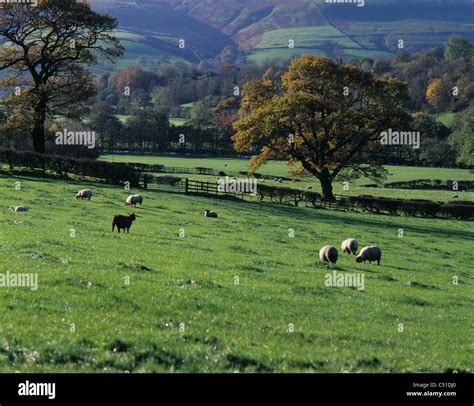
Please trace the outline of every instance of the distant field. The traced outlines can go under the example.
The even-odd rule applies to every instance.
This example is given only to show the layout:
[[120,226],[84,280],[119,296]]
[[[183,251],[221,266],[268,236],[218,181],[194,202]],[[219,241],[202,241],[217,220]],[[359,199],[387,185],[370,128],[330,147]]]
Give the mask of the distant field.
[[116,115],[116,116],[122,124],[126,124],[126,123],[131,116],[127,115]]
[[[1,270],[13,273],[38,273],[38,290],[21,287],[1,287],[0,304],[2,308],[0,363],[1,372],[325,372],[472,372],[474,353],[472,349],[472,316],[474,309],[473,232],[468,222],[373,215],[226,200],[144,191],[144,206],[134,209],[137,219],[128,235],[111,233],[112,214],[127,212],[122,203],[128,193],[119,187],[32,178],[3,176],[0,180]],[[319,262],[318,249],[328,243],[338,246],[347,237],[357,237],[362,245],[379,244],[384,252],[381,265],[357,264],[351,255],[340,256],[336,266],[327,267]],[[364,291],[348,287],[326,287],[326,275],[334,271],[364,274]],[[77,201],[73,194],[84,186],[94,190],[92,201]],[[12,204],[28,205],[30,212],[14,215],[5,208]],[[220,214],[218,220],[203,217],[203,208],[212,208]],[[458,286],[451,283],[455,276],[460,279]],[[404,230],[404,238],[398,238],[399,228]],[[21,191],[12,187],[20,181]]]
[[[152,164],[162,164],[168,166],[187,167],[191,168],[200,167],[206,167],[221,171],[247,171],[249,159],[227,158],[203,158],[163,156],[111,155],[104,155],[99,159],[118,162],[132,162]],[[349,191],[343,188],[342,180],[334,183],[334,191],[338,194],[359,195],[363,194],[386,197],[410,199],[427,199],[437,201],[451,201],[456,194],[459,200],[465,200],[474,201],[474,192],[457,193],[450,191],[391,189],[380,187],[375,188],[363,187],[364,184],[373,184],[371,180],[362,178],[350,184]],[[466,180],[474,180],[474,175],[465,169],[435,168],[410,167],[406,166],[386,166],[390,174],[385,182],[393,182],[417,179]],[[258,170],[259,173],[277,176],[287,176],[289,167],[282,161],[271,161]],[[320,191],[320,185],[317,179],[311,176],[302,178],[296,183],[288,182],[278,183],[269,181],[265,183],[304,189],[310,187],[316,191]],[[180,175],[195,179],[210,180],[210,176],[184,175]]]
[[250,61],[259,64],[273,60],[284,59],[289,59],[294,56],[305,54],[309,54],[326,55],[325,51],[321,49],[311,48],[313,49],[303,48],[296,48],[292,49],[286,48],[273,48],[271,49],[257,49],[250,52],[247,57]]
[[443,124],[448,127],[451,127],[453,123],[455,115],[455,113],[447,112],[448,113],[443,113],[438,116],[437,120]]
[[404,20],[386,21],[350,21],[341,29],[352,39],[369,48],[389,47],[391,49],[396,49],[398,39],[403,39],[405,48],[409,50],[436,47],[440,42],[444,42],[448,36],[454,33],[465,36],[470,37],[474,31],[474,24],[460,23],[455,23],[447,21],[436,21],[412,19],[413,20],[405,19]]
[[[169,166],[176,166],[193,168],[196,167],[206,167],[218,170],[243,171],[247,170],[249,161],[248,159],[229,158],[204,158],[188,157],[160,156],[124,155],[103,155],[99,158],[106,161],[123,162],[132,162],[152,164],[161,164]],[[267,173],[282,176],[287,172],[287,167],[285,163],[275,161],[267,164],[259,171],[262,173]]]
[[[110,67],[102,65],[98,65],[92,70],[96,74],[111,70],[116,71],[127,68],[131,66],[139,66],[143,68],[152,68],[160,66],[160,58],[166,54],[171,64],[178,61],[188,63],[183,59],[158,49],[144,42],[145,36],[124,30],[120,30],[115,32],[114,34],[125,48],[125,52],[123,57],[117,59],[116,63]],[[138,61],[140,57],[145,60]]]
[[170,124],[176,126],[176,127],[183,126],[186,121],[186,119],[182,118],[169,118],[169,120]]
[[356,58],[366,58],[375,59],[381,57],[387,58],[388,59],[392,58],[395,54],[388,52],[379,50],[365,49],[345,49],[343,54]]
[[[338,45],[346,55],[359,58],[393,57],[393,53],[388,49],[395,50],[398,38],[403,38],[407,49],[423,47],[427,48],[434,47],[450,33],[454,32],[464,35],[474,32],[474,24],[423,20],[406,20],[400,21],[379,21],[335,20],[334,26],[330,25],[286,28],[264,32],[260,41],[248,55],[249,60],[259,63],[267,60],[289,58],[293,55],[297,55],[305,53],[326,55],[328,51],[328,46]],[[287,43],[291,39],[295,41],[295,49],[289,49]]]
[[[350,40],[343,34],[331,26],[310,27],[302,27],[282,29],[265,32],[262,39],[254,49],[249,53],[248,57],[252,62],[260,63],[274,59],[287,59],[294,55],[307,54],[315,54],[326,55],[327,51],[321,47],[329,43],[340,44],[346,47],[352,47],[357,48],[359,46]],[[294,42],[295,48],[288,48],[290,38]]]
[[330,25],[314,27],[301,27],[282,29],[265,32],[260,42],[255,48],[279,48],[288,47],[289,41],[291,38],[295,43],[295,47],[313,47],[318,48],[322,44],[329,41],[335,43],[348,47],[358,48],[359,46],[345,35]]
[[[106,161],[125,162],[132,162],[152,164],[161,164],[169,166],[190,167],[188,168],[201,167],[213,168],[217,170],[244,171],[248,169],[249,160],[241,158],[211,158],[205,157],[201,158],[191,157],[157,156],[127,155],[103,155],[99,158]],[[449,180],[451,179],[474,180],[474,175],[469,170],[463,169],[439,168],[431,168],[400,166],[386,166],[390,173],[387,182],[393,182],[417,179],[434,179]],[[285,176],[288,172],[288,164],[284,161],[271,161],[258,170],[260,173],[278,176]],[[360,183],[368,182],[365,178],[360,181]]]

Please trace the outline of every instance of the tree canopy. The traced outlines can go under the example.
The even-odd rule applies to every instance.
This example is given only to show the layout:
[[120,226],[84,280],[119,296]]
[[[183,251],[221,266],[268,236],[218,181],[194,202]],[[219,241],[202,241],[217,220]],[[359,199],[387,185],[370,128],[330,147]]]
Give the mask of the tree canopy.
[[118,26],[116,20],[110,16],[94,13],[88,4],[79,3],[74,0],[43,0],[35,7],[28,4],[14,3],[3,4],[0,10],[0,69],[12,72],[2,81],[3,86],[19,87],[21,92],[15,92],[12,98],[21,114],[30,114],[32,123],[32,138],[35,151],[45,153],[45,121],[48,115],[59,111],[63,112],[72,105],[82,102],[96,93],[92,78],[86,67],[93,65],[100,59],[112,61],[123,53],[123,48],[110,32]]
[[300,169],[314,175],[321,183],[324,199],[333,200],[332,183],[337,176],[343,173],[346,179],[353,179],[364,175],[375,180],[383,176],[384,170],[377,156],[383,148],[380,142],[382,132],[389,128],[396,129],[407,125],[411,119],[405,108],[408,100],[406,84],[392,78],[378,78],[352,65],[340,65],[325,57],[308,55],[293,59],[289,70],[280,77],[266,73],[262,79],[252,81],[245,86],[240,112],[240,117],[234,124],[235,134],[233,138],[236,150],[240,152],[249,151],[253,153],[250,170],[255,170],[269,159],[286,159]]
[[445,45],[445,49],[444,56],[447,61],[451,61],[460,58],[470,58],[472,55],[473,48],[468,39],[462,37],[458,35],[451,35],[447,40]]
[[463,112],[456,115],[456,119],[454,125],[454,130],[449,138],[449,142],[457,152],[457,163],[464,166],[472,167],[474,164],[474,107],[470,107]]

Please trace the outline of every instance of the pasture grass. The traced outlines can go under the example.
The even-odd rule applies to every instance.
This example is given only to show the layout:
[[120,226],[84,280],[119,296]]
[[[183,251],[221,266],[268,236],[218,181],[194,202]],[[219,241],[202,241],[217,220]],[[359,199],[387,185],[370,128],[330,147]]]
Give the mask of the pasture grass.
[[[474,192],[461,192],[438,190],[425,190],[391,189],[380,186],[375,188],[365,186],[374,183],[365,177],[349,183],[349,190],[345,190],[342,179],[333,183],[334,193],[341,195],[369,195],[383,197],[410,199],[425,199],[444,202],[460,200],[474,201]],[[133,162],[190,168],[201,167],[211,168],[220,171],[231,171],[235,172],[247,171],[249,160],[241,158],[204,158],[176,156],[151,156],[129,155],[102,155],[100,159],[115,162]],[[474,174],[467,169],[451,168],[440,168],[397,166],[389,165],[385,168],[390,172],[385,182],[392,182],[407,181],[417,179],[439,179],[444,181],[449,180],[474,180]],[[310,187],[315,191],[321,191],[319,180],[311,176],[296,177],[298,182],[288,182],[278,183],[266,180],[266,184],[306,189]],[[289,168],[285,161],[270,161],[258,170],[259,173],[277,176],[288,176]],[[217,178],[215,177],[190,174],[181,174],[177,176],[193,179],[211,181]]]
[[[39,288],[36,292],[24,287],[0,287],[2,313],[0,352],[0,372],[327,372],[416,372],[473,371],[472,315],[474,308],[474,260],[472,223],[451,220],[406,218],[291,207],[278,205],[143,191],[144,205],[133,210],[138,217],[129,234],[111,234],[111,215],[131,211],[122,205],[128,193],[118,187],[39,178],[1,176],[0,181],[0,272],[39,273]],[[356,263],[353,256],[341,256],[336,266],[319,264],[318,249],[325,244],[339,245],[347,237],[357,237],[362,245],[377,244],[383,248],[382,265]],[[365,290],[325,287],[325,274],[333,271],[365,274]],[[75,200],[74,192],[88,186],[95,192],[91,202]],[[6,210],[10,204],[29,206],[30,212],[16,214]],[[203,217],[205,207],[218,211],[218,220]],[[15,182],[20,182],[21,190],[15,190]],[[451,283],[458,276],[459,285]]]
[[292,49],[283,47],[278,48],[254,49],[247,54],[247,57],[252,63],[261,64],[267,63],[276,60],[285,60],[293,58],[291,57],[299,56],[305,54],[309,54],[322,55],[324,56],[328,53],[324,50],[319,48],[300,48],[296,47]]
[[175,127],[179,127],[184,125],[187,120],[188,119],[175,117],[170,117],[169,120],[170,125],[174,125]]
[[[216,170],[243,171],[248,170],[249,159],[245,158],[205,157],[167,156],[145,155],[135,155],[129,154],[125,155],[104,154],[99,159],[112,162],[131,162],[149,164],[160,164],[168,166],[185,167],[191,168],[200,167],[212,168]],[[386,167],[390,173],[386,182],[391,182],[406,181],[416,179],[433,179],[450,180],[454,179],[465,180],[474,180],[474,174],[467,169],[419,167],[387,165]],[[278,176],[283,176],[288,175],[289,168],[286,161],[269,161],[256,172]],[[359,183],[365,183],[368,179],[361,179]]]
[[288,48],[289,42],[290,39],[294,40],[296,49],[298,47],[312,47],[317,48],[328,41],[339,44],[345,47],[350,47],[359,48],[358,44],[351,40],[345,35],[331,25],[326,25],[322,26],[285,28],[271,31],[267,31],[263,34],[262,39],[257,45],[256,48]]
[[437,121],[441,123],[447,127],[452,127],[455,117],[455,113],[451,112],[444,112],[446,113],[442,113],[437,117]]

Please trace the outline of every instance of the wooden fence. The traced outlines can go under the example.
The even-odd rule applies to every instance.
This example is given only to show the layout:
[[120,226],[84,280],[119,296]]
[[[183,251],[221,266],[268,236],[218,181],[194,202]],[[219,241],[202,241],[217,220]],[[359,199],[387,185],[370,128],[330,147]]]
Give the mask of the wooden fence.
[[204,181],[192,180],[185,178],[185,193],[196,194],[217,195],[222,194],[226,194],[219,191],[217,182],[210,182]]
[[210,196],[216,197],[221,196],[229,196],[260,201],[266,200],[277,204],[301,206],[337,210],[361,212],[368,212],[376,214],[405,215],[409,216],[451,218],[465,219],[474,218],[474,204],[455,204],[449,203],[445,204],[427,201],[416,201],[380,198],[368,196],[363,197],[335,195],[336,201],[325,201],[319,193],[292,188],[270,187],[261,183],[255,194],[240,191],[236,192],[221,190],[218,182],[201,181],[169,176],[155,177],[151,175],[145,175],[145,179],[147,188],[162,191]]

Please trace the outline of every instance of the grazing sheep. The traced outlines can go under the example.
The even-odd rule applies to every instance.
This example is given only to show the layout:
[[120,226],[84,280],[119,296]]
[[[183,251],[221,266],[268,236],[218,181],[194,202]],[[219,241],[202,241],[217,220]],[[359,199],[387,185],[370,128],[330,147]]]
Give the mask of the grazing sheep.
[[137,194],[134,195],[131,195],[126,199],[125,204],[127,206],[132,206],[136,207],[136,205],[138,202],[141,206],[143,202],[143,198],[141,195]]
[[10,210],[14,212],[26,212],[30,210],[27,207],[23,206],[10,206],[9,209]]
[[359,254],[356,258],[356,262],[361,263],[359,262],[364,262],[369,261],[369,263],[376,260],[379,266],[380,264],[382,253],[381,248],[374,246],[363,247]]
[[338,252],[336,248],[332,246],[328,245],[324,246],[324,248],[323,246],[319,252],[320,261],[327,262],[335,264],[337,261],[338,256]]
[[92,191],[88,189],[82,189],[84,190],[80,190],[76,195],[76,199],[86,199],[90,200],[92,196]]
[[216,212],[206,209],[204,213],[205,217],[217,218],[218,216],[218,214]]
[[358,246],[358,241],[354,239],[350,238],[345,240],[344,240],[341,245],[341,249],[343,253],[354,254],[354,256],[357,252]]
[[135,214],[130,214],[129,212],[128,216],[120,215],[115,215],[113,216],[112,225],[112,232],[114,232],[115,226],[117,226],[118,232],[120,235],[120,230],[127,230],[128,234],[132,224],[132,223],[136,218]]

